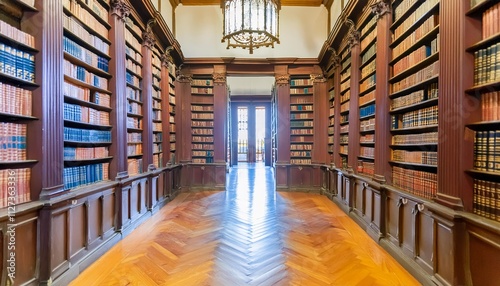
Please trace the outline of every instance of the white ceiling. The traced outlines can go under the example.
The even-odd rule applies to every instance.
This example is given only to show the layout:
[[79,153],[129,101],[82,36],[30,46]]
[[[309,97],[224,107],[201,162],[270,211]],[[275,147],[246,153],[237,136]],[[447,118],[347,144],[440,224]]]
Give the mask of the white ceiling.
[[274,86],[275,78],[272,76],[262,76],[258,77],[252,76],[227,76],[227,83],[230,89],[231,96],[236,95],[271,95],[273,84]]

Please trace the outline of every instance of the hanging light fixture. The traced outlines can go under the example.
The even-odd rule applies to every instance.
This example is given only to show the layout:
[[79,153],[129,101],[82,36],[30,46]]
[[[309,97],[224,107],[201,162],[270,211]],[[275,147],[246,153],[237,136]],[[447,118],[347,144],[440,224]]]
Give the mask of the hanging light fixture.
[[253,54],[253,50],[260,47],[274,47],[274,43],[279,43],[279,13],[280,5],[279,0],[225,0],[223,9],[224,17],[224,26],[222,42],[227,41],[227,49],[232,48],[240,47],[245,49],[249,49],[250,54]]

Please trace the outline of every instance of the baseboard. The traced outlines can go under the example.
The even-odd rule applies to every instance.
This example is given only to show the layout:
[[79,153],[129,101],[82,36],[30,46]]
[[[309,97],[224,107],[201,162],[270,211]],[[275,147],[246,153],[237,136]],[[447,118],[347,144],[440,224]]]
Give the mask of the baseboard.
[[348,213],[348,216],[352,219],[353,219],[366,233],[369,227],[369,224],[360,216],[359,215],[356,211],[352,211]]
[[116,232],[98,247],[91,252],[81,260],[77,263],[73,265],[66,271],[50,284],[49,283],[45,285],[64,286],[69,285],[71,281],[72,281],[87,268],[98,259],[108,251],[115,245],[123,238],[121,233]]
[[181,191],[187,193],[192,193],[208,191],[226,191],[226,190],[225,186],[206,186],[208,187],[200,186],[191,186],[193,187],[186,188]]
[[312,188],[304,188],[290,187],[288,188],[283,188],[277,189],[277,191],[288,192],[295,192],[306,193],[321,194],[321,189],[315,189],[311,187]]
[[403,253],[401,249],[394,245],[386,239],[382,238],[378,243],[413,276],[423,285],[428,286],[434,286],[438,285],[433,281],[432,277],[427,273],[412,259]]

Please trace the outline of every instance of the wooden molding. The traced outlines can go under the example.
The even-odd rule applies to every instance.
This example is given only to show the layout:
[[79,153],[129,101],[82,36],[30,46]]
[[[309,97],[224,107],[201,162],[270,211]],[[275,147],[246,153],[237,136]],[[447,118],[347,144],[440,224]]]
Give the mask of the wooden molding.
[[111,14],[116,16],[123,21],[129,16],[130,12],[130,6],[123,0],[112,0],[110,4],[111,6]]

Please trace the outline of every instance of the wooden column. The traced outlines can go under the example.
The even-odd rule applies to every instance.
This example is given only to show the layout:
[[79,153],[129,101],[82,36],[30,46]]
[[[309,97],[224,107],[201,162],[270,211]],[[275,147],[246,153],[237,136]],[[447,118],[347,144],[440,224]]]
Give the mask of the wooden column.
[[333,157],[330,163],[334,163],[336,167],[341,167],[342,163],[339,155],[340,145],[340,134],[341,130],[340,121],[340,108],[341,104],[340,99],[340,88],[341,88],[340,84],[341,80],[340,76],[341,66],[341,60],[337,53],[334,50],[334,54],[332,57],[334,73],[334,79],[333,83],[334,87],[334,97],[335,95],[334,104],[334,138]]
[[146,29],[143,33],[142,53],[143,59],[142,78],[143,111],[143,121],[142,125],[143,131],[143,170],[147,171],[153,168],[153,121],[152,107],[153,102],[152,95],[153,90],[152,83],[153,85],[152,72],[152,49],[155,44],[154,34],[152,33],[150,25],[155,22],[149,21]]
[[[328,91],[326,79],[322,73],[317,74],[311,74],[311,79],[313,82],[313,94],[314,118],[313,122],[314,130],[312,157],[312,164],[328,164],[328,127],[329,105]],[[317,68],[321,71],[321,69]]]
[[109,148],[113,158],[110,164],[110,179],[119,179],[128,177],[127,146],[127,122],[123,119],[127,117],[126,77],[126,51],[124,35],[125,35],[125,20],[130,12],[130,7],[125,4],[124,1],[115,1],[112,5],[112,10],[109,17],[109,22],[111,26],[110,32],[110,39],[112,43],[111,56],[112,58],[109,63],[109,73],[113,75],[109,83],[111,93],[112,91],[111,102],[112,110],[110,116],[111,125],[113,126],[112,131],[112,144]]
[[[472,192],[472,181],[465,175],[464,171],[472,166],[473,136],[466,136],[464,125],[472,114],[468,109],[470,105],[464,93],[465,89],[471,86],[473,75],[472,65],[466,65],[469,55],[465,53],[464,45],[467,35],[465,31],[465,21],[466,1],[440,1],[440,27],[439,82],[439,102],[438,133],[439,137],[438,144],[438,187],[437,202],[453,209],[463,209],[464,205],[461,199],[464,195],[464,191]],[[472,201],[472,194],[468,198]],[[468,205],[472,206],[472,202]]]
[[356,169],[359,152],[359,131],[360,127],[359,112],[359,88],[360,72],[359,68],[360,64],[360,50],[359,31],[356,30],[355,25],[352,21],[348,20],[348,25],[350,25],[349,38],[349,44],[351,51],[351,66],[350,89],[351,94],[349,104],[349,134],[348,157],[348,165],[349,169]]
[[389,113],[390,108],[389,87],[389,62],[391,58],[389,46],[391,42],[391,38],[390,27],[392,23],[392,17],[390,5],[386,0],[378,2],[371,6],[372,12],[376,14],[377,20],[377,45],[376,49],[377,53],[376,60],[376,88],[375,95],[376,103],[375,122],[376,126],[375,131],[375,150],[374,154],[375,164],[375,174],[374,178],[380,183],[390,181],[392,172],[389,162],[391,158],[391,152],[390,148],[391,140],[391,134],[390,130],[391,122],[391,117]]
[[213,77],[214,85],[214,155],[214,163],[226,163],[226,157],[227,151],[226,146],[227,121],[228,117],[227,113],[228,105],[228,96],[226,78],[226,70],[224,65],[215,65]]
[[[276,76],[277,94],[276,93],[277,114],[277,164],[290,164],[290,76],[287,74],[280,74]],[[288,69],[285,67],[280,67],[283,68]]]
[[179,163],[186,163],[191,162],[192,157],[191,148],[191,82],[192,80],[191,75],[182,74],[182,70],[178,75],[175,83],[176,95],[176,145]]

